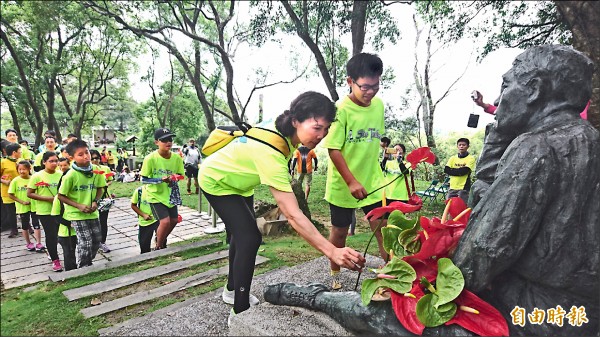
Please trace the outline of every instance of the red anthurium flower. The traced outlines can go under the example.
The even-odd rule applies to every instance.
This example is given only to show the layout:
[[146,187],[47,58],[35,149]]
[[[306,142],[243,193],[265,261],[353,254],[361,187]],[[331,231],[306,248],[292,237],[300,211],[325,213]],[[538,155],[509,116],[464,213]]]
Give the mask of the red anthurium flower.
[[172,181],[176,181],[183,180],[185,176],[177,174],[173,174],[170,176],[170,180]]
[[423,204],[422,198],[417,195],[417,194],[414,193],[409,197],[408,204],[414,205],[418,205],[422,206]]
[[1,175],[1,179],[5,179],[5,180],[9,178],[11,176],[7,175],[3,175],[2,177]]
[[179,214],[178,213],[177,223],[181,223],[183,220],[181,215]]
[[105,177],[110,178],[108,177],[112,177],[116,174],[113,172],[108,172],[110,173],[106,173],[105,176]]
[[94,174],[103,175],[104,175],[105,172],[102,170],[94,170],[92,171]]
[[376,220],[380,218],[387,213],[389,213],[395,210],[398,210],[405,214],[410,213],[417,211],[421,208],[421,205],[413,205],[398,201],[394,201],[387,206],[375,208],[365,215],[364,220],[372,221]]
[[463,211],[467,208],[467,206],[461,197],[454,197],[447,200],[445,201],[446,205],[451,199],[451,205],[450,203],[448,214],[453,218],[460,214]]
[[[509,331],[507,322],[500,312],[488,303],[484,301],[473,293],[467,290],[463,290],[459,296],[454,301],[459,307],[454,317],[449,321],[445,323],[446,325],[453,324],[457,324],[470,331],[482,336],[509,336]],[[468,307],[477,310],[478,314],[463,310],[461,307]],[[392,302],[394,298],[392,295]]]
[[437,260],[431,259],[427,259],[423,260],[416,258],[413,256],[406,256],[401,259],[403,260],[413,267],[415,271],[417,276],[414,283],[418,285],[422,277],[425,277],[429,282],[433,282],[437,278],[437,274],[438,268]]
[[43,182],[39,182],[35,184],[35,186],[42,187],[49,187],[50,185],[51,184],[41,181]]
[[447,229],[438,231],[429,236],[429,239],[422,243],[420,251],[412,256],[419,259],[424,260],[428,259],[434,256],[438,259],[444,257],[448,257],[449,252],[454,249],[460,239],[464,230],[463,228],[453,229],[448,227]]
[[412,151],[406,156],[406,160],[411,163],[412,169],[415,169],[418,164],[422,162],[426,162],[432,164],[434,164],[436,157],[431,151],[429,147],[422,147]]
[[416,313],[416,305],[419,299],[425,295],[417,282],[411,290],[410,293],[404,294],[400,294],[394,291],[391,291],[391,297],[392,307],[400,323],[409,331],[415,334],[421,335],[425,327],[418,319]]

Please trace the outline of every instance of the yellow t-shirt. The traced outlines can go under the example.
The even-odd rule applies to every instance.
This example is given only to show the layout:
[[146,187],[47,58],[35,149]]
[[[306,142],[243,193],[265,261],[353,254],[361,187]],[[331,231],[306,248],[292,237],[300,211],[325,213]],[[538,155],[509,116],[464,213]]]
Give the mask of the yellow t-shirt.
[[[142,185],[133,191],[131,199],[131,203],[138,205],[138,206],[142,212],[152,215],[151,207],[147,200],[147,192],[146,190],[148,185]],[[139,226],[147,226],[152,224],[158,220],[156,219],[145,220],[140,216],[138,216],[138,220]],[[141,189],[141,198],[139,198],[140,194]],[[138,204],[139,201],[139,206]]]
[[[7,158],[2,158],[0,161],[0,176],[5,180],[11,180],[18,176],[17,166],[17,162],[11,160]],[[11,199],[8,195],[9,185],[1,184],[1,195],[3,203],[7,204],[11,204],[15,202],[15,201]]]
[[[71,200],[84,205],[91,205],[97,194],[97,190],[106,186],[106,181],[103,174],[93,174],[89,177],[78,171],[72,168],[64,175],[59,191],[60,194],[65,196]],[[71,221],[76,220],[81,220],[98,219],[99,215],[98,209],[91,213],[84,213],[75,207],[65,204],[64,218]]]
[[[354,103],[349,97],[346,96],[337,102],[337,119],[332,123],[329,133],[322,142],[323,146],[328,149],[335,149],[340,150],[350,170],[356,179],[361,183],[368,193],[382,186],[383,174],[379,163],[380,139],[385,132],[384,121],[384,104],[378,97],[374,97],[368,107],[362,107]],[[330,203],[339,207],[354,208],[366,206],[381,201],[381,194],[375,193],[358,202],[351,194],[348,186],[330,159],[328,163],[325,199]]]
[[[240,195],[245,197],[253,195],[255,186],[263,184],[284,192],[292,192],[287,164],[293,153],[286,157],[281,153],[264,144],[246,137],[239,137],[206,158],[200,167],[199,174],[199,183],[203,191],[215,195]],[[290,149],[294,149],[289,138],[285,137]],[[272,124],[268,129],[275,130]]]
[[[475,157],[470,154],[463,158],[459,158],[457,154],[453,156],[448,160],[446,167],[447,166],[454,169],[465,167],[469,167],[472,174],[475,170],[475,165],[476,161]],[[450,176],[450,189],[456,190],[460,190],[464,189],[467,183],[467,179],[470,178],[470,173],[469,175],[457,176]]]
[[[398,161],[394,159],[386,161],[386,168],[387,174],[384,179],[386,184],[395,179],[396,180],[389,185],[385,188],[386,192],[386,198],[390,199],[403,201],[407,201],[409,197],[407,187],[407,180],[405,179],[410,179],[408,172],[406,176],[401,173]],[[410,164],[404,161],[404,165],[411,171]],[[397,179],[396,178],[400,175],[401,176]]]
[[[66,225],[61,222],[59,225],[58,236],[61,237],[76,236],[75,228],[71,226]],[[56,196],[53,201],[52,206],[51,215],[58,216],[60,215],[61,202],[60,201]],[[57,217],[57,221],[61,221],[62,217]]]
[[[49,173],[44,170],[41,171],[37,172],[31,177],[28,187],[34,191],[34,193],[42,196],[56,197],[58,190],[58,183],[63,173],[57,170],[53,174]],[[35,213],[38,215],[51,215],[52,204],[51,202],[36,200],[35,203]],[[45,182],[51,186],[46,187],[42,186],[37,186],[35,185],[41,182]],[[32,209],[33,212],[33,206]]]
[[[140,175],[149,178],[160,178],[174,174],[182,175],[185,173],[183,159],[178,155],[172,152],[169,159],[164,158],[156,151],[154,151],[144,159],[142,166]],[[168,207],[173,207],[169,200],[171,191],[169,184],[161,182],[157,184],[147,184],[148,198],[148,202],[153,203],[161,203]]]
[[[11,181],[8,191],[8,193],[12,194],[19,199],[23,201],[30,201],[27,195],[27,188],[30,178],[25,179],[18,176]],[[15,202],[16,210],[16,214],[23,214],[31,211],[31,205],[24,205],[18,202]]]

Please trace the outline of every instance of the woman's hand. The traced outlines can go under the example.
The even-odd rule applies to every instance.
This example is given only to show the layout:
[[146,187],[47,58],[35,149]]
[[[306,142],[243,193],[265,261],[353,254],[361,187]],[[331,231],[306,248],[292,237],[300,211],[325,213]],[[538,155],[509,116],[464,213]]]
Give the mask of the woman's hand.
[[331,261],[340,266],[354,271],[361,271],[364,266],[366,261],[364,257],[359,253],[352,249],[348,247],[338,248],[334,249],[331,256],[329,257]]

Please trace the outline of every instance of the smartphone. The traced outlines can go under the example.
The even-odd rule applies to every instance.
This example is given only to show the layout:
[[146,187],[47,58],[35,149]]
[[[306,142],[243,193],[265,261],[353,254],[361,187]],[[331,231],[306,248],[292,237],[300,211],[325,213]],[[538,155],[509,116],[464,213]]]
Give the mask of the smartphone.
[[397,152],[398,151],[394,148],[386,148],[386,154],[396,154]]

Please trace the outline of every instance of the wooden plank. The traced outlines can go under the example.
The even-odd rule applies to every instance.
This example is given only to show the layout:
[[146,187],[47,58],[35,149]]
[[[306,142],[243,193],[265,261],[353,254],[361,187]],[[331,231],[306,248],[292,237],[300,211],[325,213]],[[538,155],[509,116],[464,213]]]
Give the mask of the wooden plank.
[[81,298],[106,292],[127,286],[136,283],[152,278],[196,265],[225,258],[228,256],[228,250],[223,250],[211,254],[205,255],[152,268],[115,278],[88,285],[83,287],[70,289],[62,292],[70,301],[76,300]]
[[[121,309],[129,306],[147,301],[179,291],[198,285],[206,283],[220,276],[228,273],[228,266],[218,268],[209,270],[205,272],[185,278],[151,290],[133,294],[94,306],[82,309],[80,312],[87,318],[95,317],[103,314]],[[266,257],[257,256],[255,265],[259,265],[269,260]]]
[[68,271],[60,273],[49,274],[48,276],[51,281],[56,282],[87,274],[93,272],[99,271],[125,265],[156,258],[161,256],[170,255],[182,251],[221,243],[221,241],[217,239],[208,239],[189,244],[169,247],[165,249],[160,250],[138,255],[124,259],[102,262],[92,265],[93,266]]

